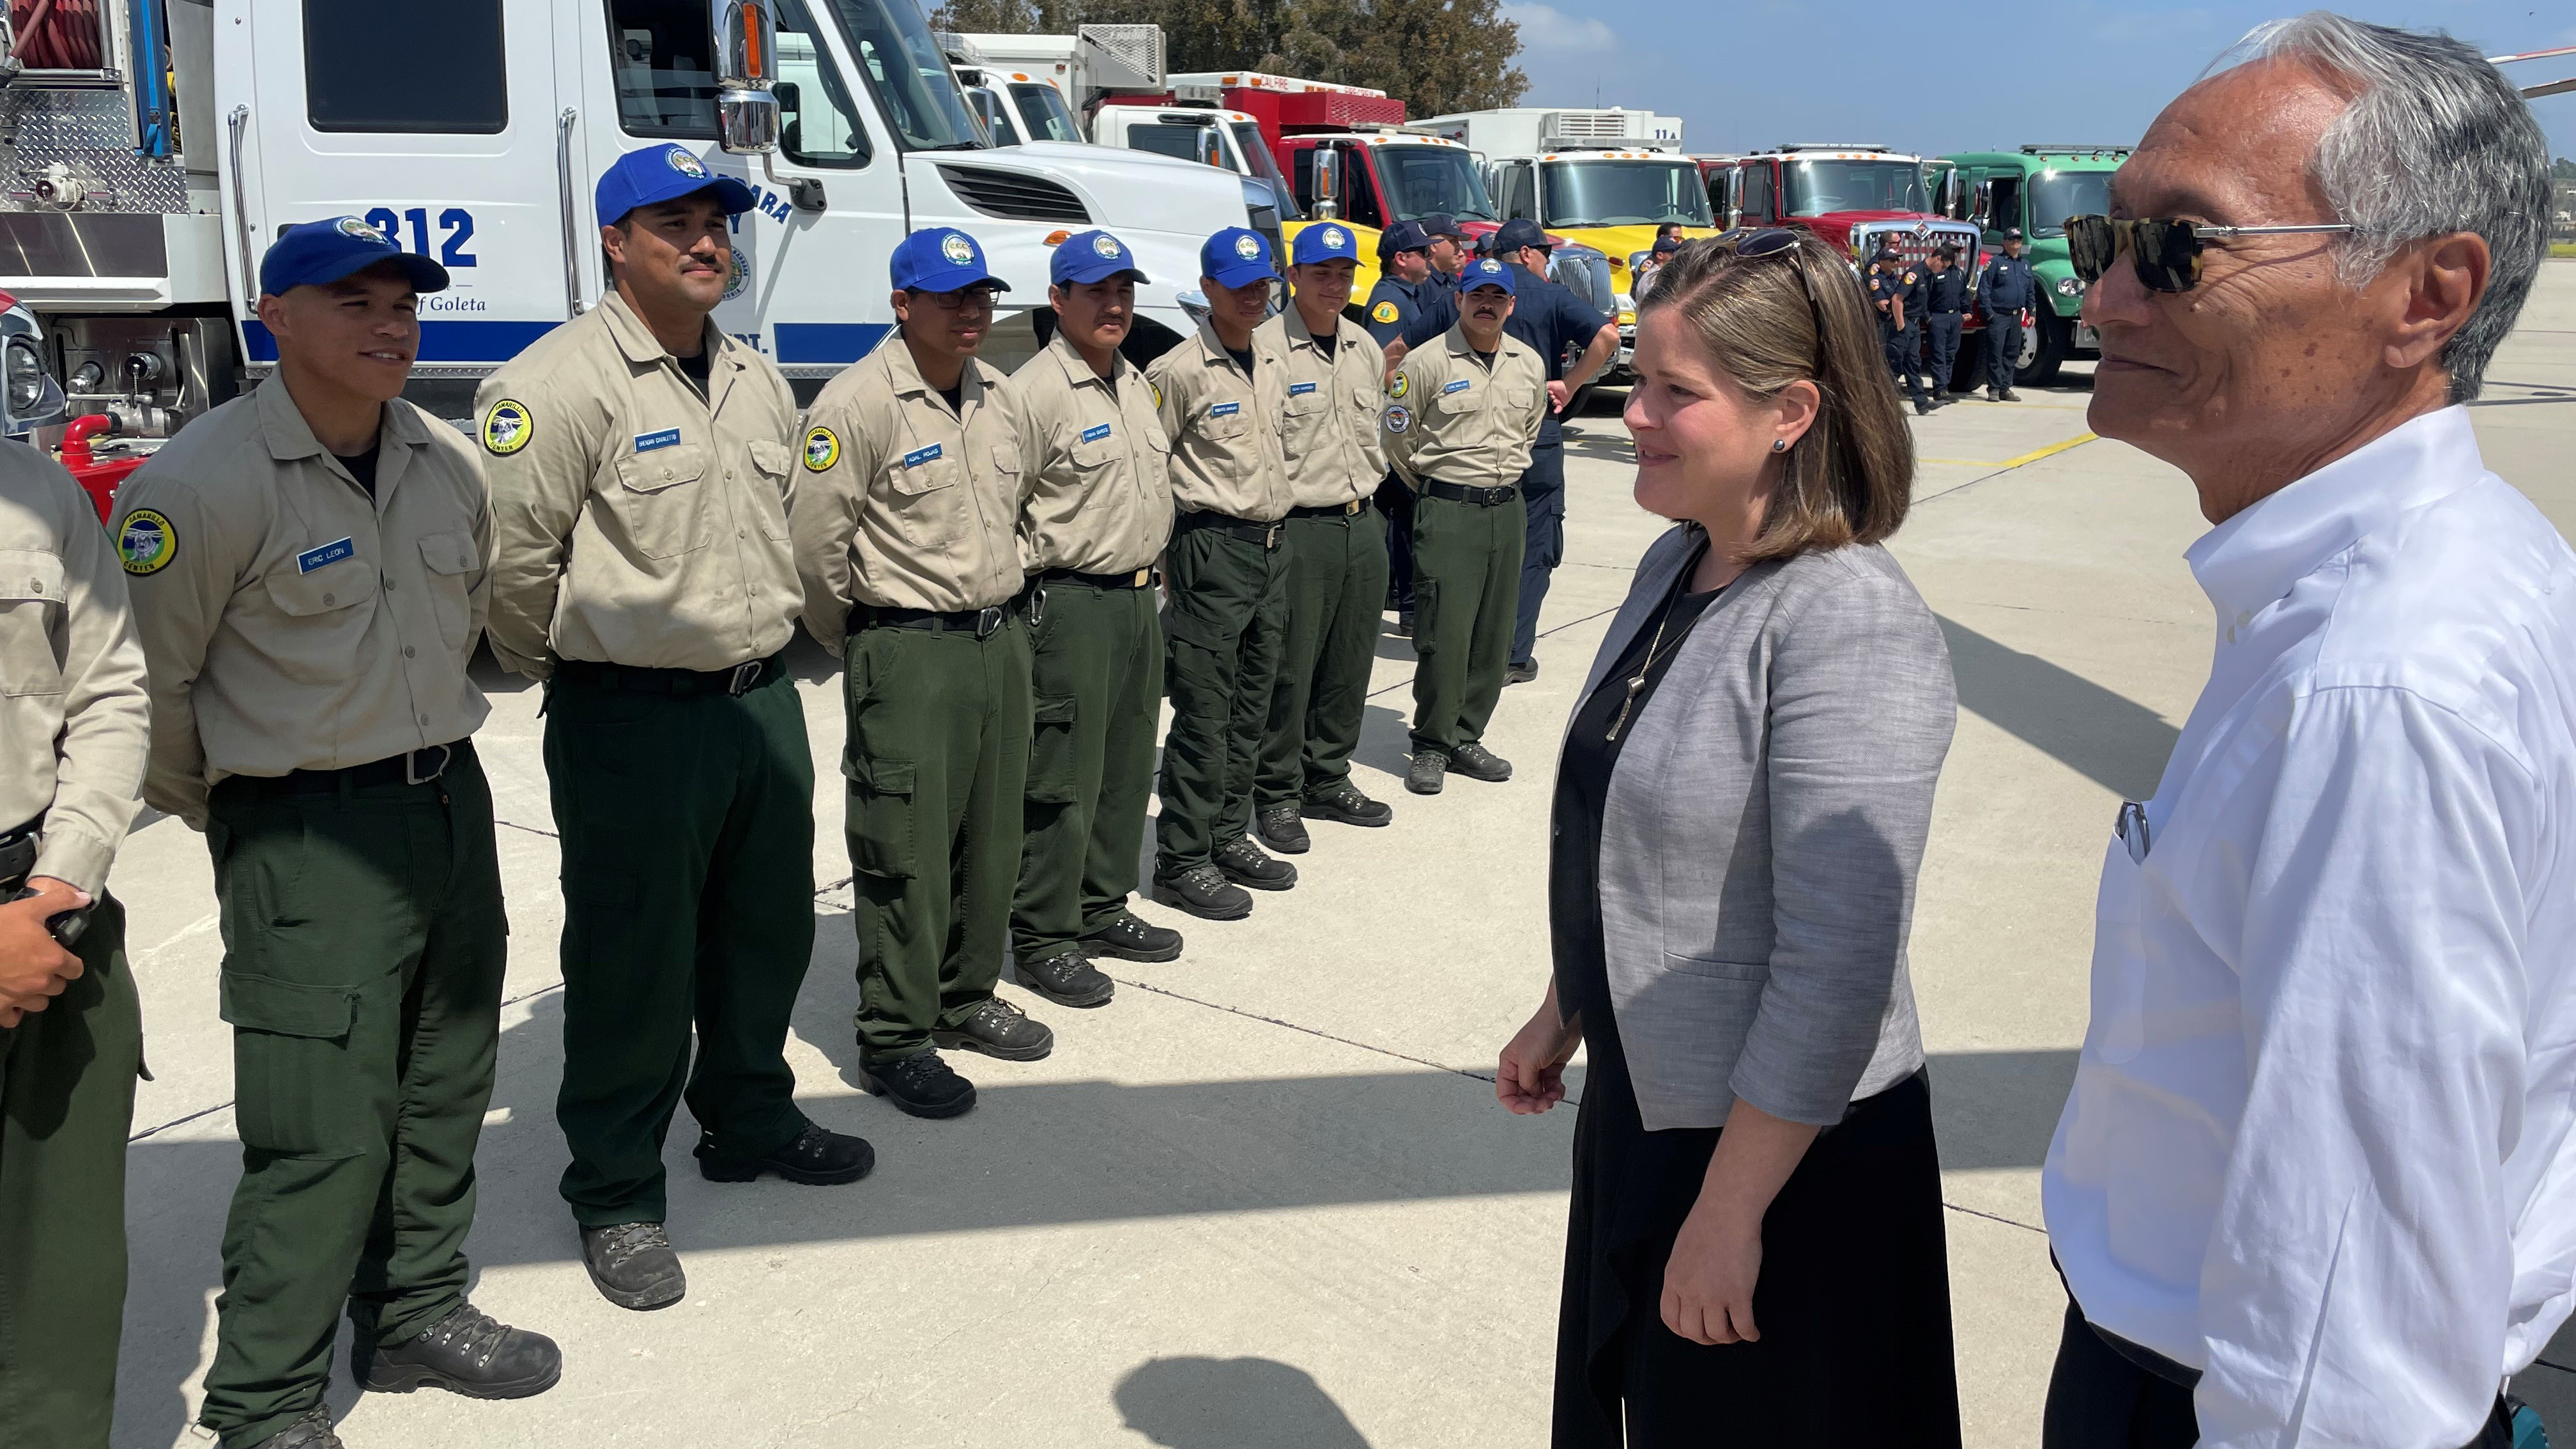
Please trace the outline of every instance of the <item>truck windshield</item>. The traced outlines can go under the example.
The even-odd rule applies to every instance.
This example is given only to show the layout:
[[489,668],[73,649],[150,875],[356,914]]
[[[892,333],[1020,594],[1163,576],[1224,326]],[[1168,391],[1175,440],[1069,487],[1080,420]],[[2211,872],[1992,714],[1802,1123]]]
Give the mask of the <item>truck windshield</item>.
[[1550,162],[1541,168],[1543,225],[1554,227],[1587,227],[1676,223],[1695,226],[1711,225],[1709,204],[1696,164],[1605,161]]
[[869,84],[906,149],[982,149],[986,143],[917,7],[906,0],[816,0],[836,13],[847,41],[862,63]]
[[1388,219],[1414,219],[1443,213],[1457,219],[1495,220],[1497,215],[1469,151],[1460,148],[1423,145],[1389,145],[1367,148],[1375,157],[1395,215]]
[[2109,187],[2113,174],[2112,170],[2078,172],[2046,171],[2031,180],[2029,191],[2029,226],[2033,236],[2054,237],[2064,234],[2063,221],[2069,216],[2107,214]]
[[1014,83],[1008,89],[1033,140],[1079,143],[1082,139],[1062,95],[1053,86],[1041,83]]
[[1927,208],[1920,163],[1912,160],[1812,160],[1787,167],[1789,215],[1807,218],[1840,212],[1871,211],[1925,212]]

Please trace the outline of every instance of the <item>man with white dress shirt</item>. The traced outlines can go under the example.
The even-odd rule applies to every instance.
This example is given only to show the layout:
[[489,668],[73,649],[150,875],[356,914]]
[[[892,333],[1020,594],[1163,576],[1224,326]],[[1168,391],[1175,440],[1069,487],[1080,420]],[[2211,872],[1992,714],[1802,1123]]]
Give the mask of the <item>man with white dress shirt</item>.
[[2047,1449],[2173,1445],[2443,1449],[2508,1443],[2500,1389],[2542,1350],[2576,1296],[2576,555],[2528,500],[2484,467],[2465,406],[2526,297],[2543,251],[2549,164],[2542,134],[2513,88],[2464,44],[2318,14],[2258,29],[2236,59],[2168,106],[2112,184],[2114,219],[2071,218],[2068,233],[2103,349],[2090,425],[2182,469],[2214,526],[2187,554],[2218,615],[2212,671],[2151,800],[2123,807],[2102,868],[2087,1041],[2042,1180],[2051,1247],[2073,1298],[2047,1405]]

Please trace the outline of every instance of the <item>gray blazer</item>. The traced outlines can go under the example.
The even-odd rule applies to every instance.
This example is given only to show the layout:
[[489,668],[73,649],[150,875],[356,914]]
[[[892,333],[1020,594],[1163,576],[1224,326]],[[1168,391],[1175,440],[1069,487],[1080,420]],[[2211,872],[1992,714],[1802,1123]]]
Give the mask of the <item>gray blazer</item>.
[[[1905,948],[1938,774],[1955,729],[1955,691],[1945,641],[1930,611],[1892,556],[1879,546],[1849,546],[1752,566],[1700,618],[1647,705],[1632,722],[1607,791],[1598,864],[1610,994],[1646,1129],[1720,1126],[1738,1095],[1787,1120],[1831,1125],[1853,1101],[1900,1082],[1923,1062]],[[1587,697],[1637,636],[1654,630],[1662,602],[1694,550],[1697,530],[1677,526],[1648,549],[1580,697]]]

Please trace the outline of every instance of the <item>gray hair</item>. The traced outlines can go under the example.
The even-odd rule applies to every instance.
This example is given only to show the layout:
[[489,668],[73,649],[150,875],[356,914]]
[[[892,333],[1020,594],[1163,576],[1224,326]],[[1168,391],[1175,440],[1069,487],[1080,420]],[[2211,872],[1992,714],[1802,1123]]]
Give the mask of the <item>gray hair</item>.
[[2371,24],[2322,10],[2256,27],[2214,69],[2270,58],[2300,59],[2353,85],[2357,95],[2324,132],[2310,166],[2339,219],[2357,227],[2339,254],[2338,273],[2348,286],[2366,285],[2408,244],[2427,238],[2465,231],[2485,239],[2492,258],[2489,281],[2477,309],[2443,347],[2453,404],[2478,397],[2486,368],[2526,301],[2545,251],[2551,186],[2548,142],[2518,89],[2474,49],[2442,31],[2418,32]]

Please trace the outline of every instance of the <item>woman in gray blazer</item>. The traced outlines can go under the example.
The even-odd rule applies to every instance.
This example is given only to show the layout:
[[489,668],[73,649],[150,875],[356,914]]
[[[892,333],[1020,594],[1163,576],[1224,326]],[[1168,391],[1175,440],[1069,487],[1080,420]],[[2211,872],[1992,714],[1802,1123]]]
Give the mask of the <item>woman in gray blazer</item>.
[[1939,1449],[1960,1444],[1937,1156],[1905,952],[1915,883],[1956,705],[1946,648],[1932,615],[1881,542],[1902,523],[1911,490],[1913,450],[1859,285],[1842,256],[1802,231],[1693,242],[1667,263],[1638,323],[1635,386],[1624,416],[1637,444],[1637,501],[1678,523],[1648,550],[1578,703],[1559,766],[1550,868],[1554,977],[1546,1001],[1501,1055],[1497,1095],[1513,1112],[1543,1112],[1566,1095],[1561,1073],[1579,1043],[1588,1042],[1556,1373],[1555,1446],[1886,1446]]

